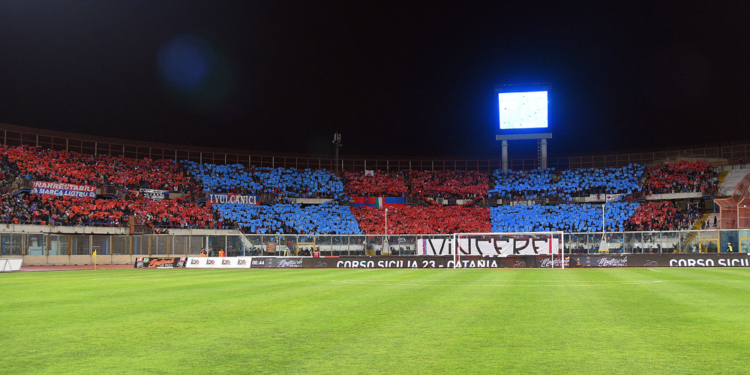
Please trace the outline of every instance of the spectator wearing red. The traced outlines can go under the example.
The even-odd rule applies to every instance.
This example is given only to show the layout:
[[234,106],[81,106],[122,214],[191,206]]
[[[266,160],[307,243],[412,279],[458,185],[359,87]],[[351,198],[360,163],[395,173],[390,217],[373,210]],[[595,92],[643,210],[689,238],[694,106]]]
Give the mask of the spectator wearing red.
[[[487,232],[491,231],[489,208],[460,206],[444,206],[437,204],[424,207],[419,206],[389,207],[388,212],[388,234],[427,234],[471,232]],[[352,208],[352,212],[356,217],[362,231],[371,234],[384,234],[385,214],[384,210],[365,206],[361,208]]]
[[670,163],[666,162],[661,166],[657,168],[650,168],[647,173],[646,184],[649,194],[668,194],[698,192],[715,192],[718,187],[718,174],[711,164],[704,160],[696,161],[681,161],[674,163]]

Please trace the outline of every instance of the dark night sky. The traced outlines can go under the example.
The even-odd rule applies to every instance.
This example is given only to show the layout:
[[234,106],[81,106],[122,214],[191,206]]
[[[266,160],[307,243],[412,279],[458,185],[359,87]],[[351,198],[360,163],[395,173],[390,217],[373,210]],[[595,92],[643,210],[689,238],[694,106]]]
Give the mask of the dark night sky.
[[698,144],[750,138],[750,44],[749,1],[684,2],[625,2],[644,5],[588,5],[578,1],[411,2],[315,1],[141,1],[7,0],[0,3],[0,122],[34,127],[150,141],[268,151],[332,153],[331,138],[335,130],[343,134],[342,154],[381,155],[484,156],[499,154],[495,85],[518,82],[550,82],[550,117],[555,137],[550,144],[550,156]]

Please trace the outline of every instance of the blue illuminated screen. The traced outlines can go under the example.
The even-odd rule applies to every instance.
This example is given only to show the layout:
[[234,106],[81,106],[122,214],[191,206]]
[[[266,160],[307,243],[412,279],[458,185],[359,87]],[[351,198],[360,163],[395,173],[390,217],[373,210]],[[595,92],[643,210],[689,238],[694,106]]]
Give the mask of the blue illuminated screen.
[[548,128],[548,91],[538,91],[536,92],[518,92],[498,93],[499,105],[499,109],[500,129],[515,129]]

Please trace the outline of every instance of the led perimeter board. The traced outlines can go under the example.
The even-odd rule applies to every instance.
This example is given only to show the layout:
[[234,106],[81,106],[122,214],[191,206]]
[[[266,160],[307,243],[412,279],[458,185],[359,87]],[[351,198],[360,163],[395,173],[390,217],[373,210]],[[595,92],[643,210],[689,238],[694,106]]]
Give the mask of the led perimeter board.
[[508,131],[532,129],[546,129],[549,127],[548,118],[548,90],[536,89],[538,90],[520,91],[507,91],[503,90],[498,92],[498,100],[500,131]]

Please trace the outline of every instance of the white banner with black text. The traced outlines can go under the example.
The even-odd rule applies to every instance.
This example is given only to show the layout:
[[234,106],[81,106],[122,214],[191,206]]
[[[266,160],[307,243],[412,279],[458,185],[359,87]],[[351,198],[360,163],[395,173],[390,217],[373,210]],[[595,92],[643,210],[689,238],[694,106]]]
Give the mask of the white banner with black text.
[[[524,238],[486,238],[460,237],[459,242],[460,255],[471,255],[505,257],[515,255],[546,255],[559,253],[559,239],[541,238],[528,237]],[[453,239],[427,239],[419,239],[417,243],[418,255],[453,255]]]

